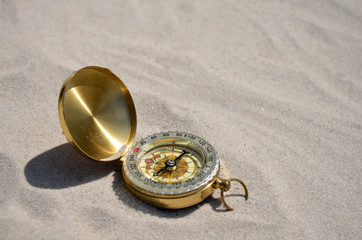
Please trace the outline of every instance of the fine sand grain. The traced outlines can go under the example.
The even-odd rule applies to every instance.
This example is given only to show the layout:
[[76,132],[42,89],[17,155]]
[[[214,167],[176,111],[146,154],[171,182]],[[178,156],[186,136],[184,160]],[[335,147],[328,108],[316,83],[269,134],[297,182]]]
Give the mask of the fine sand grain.
[[[0,3],[0,239],[362,239],[362,211],[361,176],[362,166],[362,2],[353,0],[259,1],[5,1]],[[130,90],[136,106],[138,121],[136,140],[153,133],[165,131],[185,131],[204,137],[218,150],[222,163],[222,177],[239,177],[248,185],[250,197],[246,203],[241,196],[232,196],[226,200],[236,209],[232,212],[224,211],[217,191],[203,203],[183,210],[160,210],[144,203],[132,196],[124,187],[120,164],[116,162],[103,164],[84,159],[67,143],[58,121],[57,104],[58,94],[64,80],[74,71],[89,65],[103,66],[110,69],[122,79]],[[234,185],[232,195],[242,191]]]

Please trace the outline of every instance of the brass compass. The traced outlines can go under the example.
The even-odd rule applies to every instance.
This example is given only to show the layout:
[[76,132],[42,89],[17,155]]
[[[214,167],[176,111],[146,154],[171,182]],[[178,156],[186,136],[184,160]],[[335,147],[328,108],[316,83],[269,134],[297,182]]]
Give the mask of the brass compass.
[[136,131],[136,112],[132,98],[127,88],[121,80],[108,69],[94,66],[90,66],[81,69],[74,73],[66,79],[60,92],[58,105],[59,117],[64,134],[72,146],[83,155],[96,161],[107,161],[120,160],[122,164],[122,170],[126,188],[135,196],[156,207],[171,209],[185,208],[196,204],[202,201],[212,194],[215,189],[221,189],[221,201],[228,210],[233,210],[225,202],[224,193],[230,189],[231,181],[239,182],[244,189],[246,201],[248,197],[247,186],[240,180],[235,178],[226,180],[219,177],[220,163],[216,150],[205,140],[193,134],[181,132],[164,132],[151,135],[142,139],[138,143],[133,143]]

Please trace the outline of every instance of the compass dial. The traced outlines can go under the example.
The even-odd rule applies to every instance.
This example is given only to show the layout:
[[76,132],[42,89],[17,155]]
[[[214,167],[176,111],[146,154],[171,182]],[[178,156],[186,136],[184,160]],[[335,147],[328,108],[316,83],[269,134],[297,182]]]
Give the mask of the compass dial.
[[192,134],[175,132],[169,132],[152,135],[143,139],[130,149],[126,156],[123,170],[126,178],[138,188],[152,193],[163,194],[178,194],[192,191],[201,187],[208,183],[219,172],[219,161],[216,152],[213,147],[204,140]]
[[162,182],[167,183],[175,183],[187,180],[195,176],[197,169],[202,167],[200,159],[202,159],[200,155],[194,151],[188,148],[182,146],[166,145],[165,146],[157,147],[144,154],[140,159],[138,166],[140,172],[151,179]]

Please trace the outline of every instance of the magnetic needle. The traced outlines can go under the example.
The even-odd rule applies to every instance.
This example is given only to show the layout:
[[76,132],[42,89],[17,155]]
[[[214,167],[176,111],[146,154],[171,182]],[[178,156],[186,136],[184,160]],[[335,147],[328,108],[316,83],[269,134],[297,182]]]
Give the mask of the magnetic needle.
[[121,80],[108,69],[94,66],[90,66],[79,70],[67,78],[60,92],[58,106],[60,122],[64,133],[71,145],[79,152],[89,158],[99,161],[107,161],[120,160],[123,166],[122,170],[126,188],[135,196],[156,207],[174,209],[189,207],[202,201],[212,194],[215,189],[221,189],[221,201],[228,210],[233,210],[224,201],[224,192],[230,189],[231,181],[239,182],[245,190],[245,199],[248,199],[248,192],[245,184],[240,180],[235,178],[226,180],[219,177],[220,163],[216,150],[205,140],[193,134],[181,132],[164,132],[151,135],[142,139],[138,143],[133,143],[136,131],[136,112],[132,98],[127,88]]

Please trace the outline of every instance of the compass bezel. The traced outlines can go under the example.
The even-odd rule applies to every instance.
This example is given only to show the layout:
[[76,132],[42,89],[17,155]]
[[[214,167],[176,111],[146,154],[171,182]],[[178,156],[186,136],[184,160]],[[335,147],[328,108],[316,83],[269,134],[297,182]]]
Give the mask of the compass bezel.
[[[182,132],[162,132],[145,137],[131,147],[124,158],[123,163],[123,174],[126,186],[134,195],[151,204],[159,207],[172,208],[177,208],[186,207],[183,205],[191,206],[203,200],[213,192],[212,185],[218,175],[220,168],[220,164],[217,152],[206,140],[193,134]],[[205,157],[203,166],[194,177],[185,181],[180,185],[169,183],[162,183],[153,179],[148,178],[141,173],[136,164],[144,151],[150,148],[155,148],[161,146],[154,143],[161,142],[168,144],[176,139],[193,143],[187,146],[192,149],[196,147],[199,148],[195,151],[202,151]],[[181,199],[186,200],[183,198],[188,198],[192,199],[182,203]],[[173,206],[168,203],[173,201]],[[165,206],[165,201],[168,202]]]

